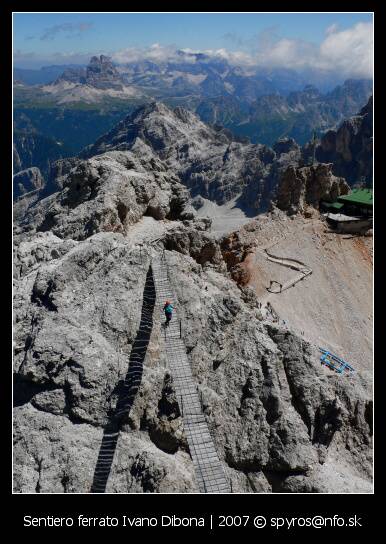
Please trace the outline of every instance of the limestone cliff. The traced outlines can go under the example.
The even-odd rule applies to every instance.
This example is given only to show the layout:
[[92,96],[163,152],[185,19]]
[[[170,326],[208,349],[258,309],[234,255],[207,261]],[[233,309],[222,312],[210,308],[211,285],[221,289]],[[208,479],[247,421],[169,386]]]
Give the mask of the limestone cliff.
[[[165,249],[188,357],[202,400],[203,412],[233,492],[371,492],[372,395],[369,382],[359,373],[351,376],[336,376],[321,367],[316,347],[261,313],[258,299],[250,289],[240,288],[230,275],[232,251],[237,262],[237,240],[219,243],[206,231],[210,223],[197,219],[189,208],[187,190],[167,168],[167,160],[176,152],[164,149],[161,156],[122,150],[110,150],[78,162],[61,177],[62,189],[32,205],[15,227],[14,288],[14,488],[16,492],[90,492],[104,431],[121,397],[133,345],[142,326],[141,309],[151,278],[151,243],[157,241],[159,250]],[[162,301],[155,302],[150,338],[146,351],[138,391],[122,421],[106,491],[113,492],[197,492],[192,462],[171,374],[165,357],[160,317]],[[304,200],[317,198],[310,192],[290,204],[301,205]],[[322,193],[336,189],[322,185]]]

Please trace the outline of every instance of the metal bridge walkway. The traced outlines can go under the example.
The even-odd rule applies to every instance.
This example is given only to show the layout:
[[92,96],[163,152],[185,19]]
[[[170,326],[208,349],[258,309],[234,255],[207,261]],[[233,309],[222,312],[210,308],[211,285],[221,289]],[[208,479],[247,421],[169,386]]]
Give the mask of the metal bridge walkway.
[[[184,342],[180,336],[180,325],[175,308],[170,325],[164,329],[166,353],[174,384],[192,459],[199,489],[203,493],[230,493],[231,489],[218,455],[203,414],[197,386],[191,372]],[[152,268],[157,297],[161,310],[163,321],[164,317],[162,309],[164,302],[168,299],[175,303],[176,299],[171,287],[166,260],[159,255],[152,257]]]

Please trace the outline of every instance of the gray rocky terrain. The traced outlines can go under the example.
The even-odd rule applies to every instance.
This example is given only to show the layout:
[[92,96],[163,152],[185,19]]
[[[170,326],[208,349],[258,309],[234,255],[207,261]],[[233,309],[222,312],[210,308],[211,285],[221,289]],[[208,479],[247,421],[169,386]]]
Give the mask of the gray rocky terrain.
[[322,134],[328,130],[336,129],[343,120],[356,114],[366,103],[372,91],[372,83],[368,80],[350,80],[346,81],[328,93],[321,93],[314,85],[306,85],[303,90],[298,90],[287,93],[271,92],[257,96],[254,101],[244,101],[237,91],[233,96],[219,93],[215,96],[204,97],[195,110],[206,123],[216,123],[225,126],[240,136],[247,136],[254,142],[263,142],[271,146],[280,137],[286,136],[294,138],[299,144],[304,144],[311,139],[314,131]]
[[333,174],[344,177],[349,184],[358,183],[362,180],[371,185],[373,178],[373,97],[371,96],[365,106],[356,115],[344,120],[336,130],[330,130],[325,133],[320,142],[316,147],[316,157],[318,161],[333,163]]
[[68,67],[54,82],[42,86],[41,89],[43,96],[50,96],[55,99],[56,103],[60,105],[67,104],[74,102],[83,102],[91,104],[97,103],[107,98],[113,98],[126,99],[143,95],[142,93],[130,85],[126,85],[121,75],[109,57],[103,55],[98,56],[93,56],[86,67]]
[[38,167],[32,167],[20,171],[14,175],[13,180],[13,191],[14,199],[29,192],[42,189],[44,185],[44,180],[40,171]]
[[104,89],[116,87],[122,89],[123,85],[123,81],[117,69],[112,62],[110,58],[104,55],[92,57],[87,67],[83,68],[67,68],[57,79],[54,84],[58,84],[62,81],[85,84]]
[[289,214],[304,213],[307,207],[318,208],[321,200],[329,202],[335,202],[338,196],[349,193],[349,187],[344,178],[335,176],[332,172],[333,167],[333,163],[319,163],[308,167],[295,167],[291,165],[283,171],[278,183],[276,204],[280,209],[288,211]]
[[199,195],[221,204],[242,194],[243,188],[253,185],[256,195],[252,204],[245,199],[240,202],[241,207],[251,208],[254,214],[267,206],[269,193],[265,181],[268,176],[276,154],[271,148],[258,144],[248,144],[233,140],[228,131],[218,131],[206,125],[194,114],[180,107],[173,110],[161,103],[155,102],[141,107],[121,121],[114,129],[97,140],[95,144],[88,147],[80,154],[80,158],[88,158],[112,150],[129,150],[138,156],[155,157],[164,161],[167,169],[175,173],[183,184],[188,187],[193,197]]
[[[233,270],[249,250],[237,243],[237,233],[223,242],[210,231],[211,221],[199,216],[190,204],[188,188],[222,202],[227,184],[249,175],[254,179],[272,162],[272,153],[264,147],[238,144],[200,123],[192,114],[155,105],[140,111],[82,154],[81,159],[58,168],[57,190],[15,217],[14,259],[14,492],[87,493],[91,491],[99,449],[115,408],[119,404],[133,345],[142,326],[141,308],[152,280],[151,253],[165,249],[189,362],[201,396],[203,412],[233,492],[261,493],[282,492],[372,492],[372,402],[371,381],[364,373],[337,375],[320,365],[318,347],[279,322],[260,303],[255,291],[241,282]],[[197,492],[193,465],[165,351],[160,313],[164,301],[156,301],[138,390],[129,411],[123,417],[106,491],[117,493]]]

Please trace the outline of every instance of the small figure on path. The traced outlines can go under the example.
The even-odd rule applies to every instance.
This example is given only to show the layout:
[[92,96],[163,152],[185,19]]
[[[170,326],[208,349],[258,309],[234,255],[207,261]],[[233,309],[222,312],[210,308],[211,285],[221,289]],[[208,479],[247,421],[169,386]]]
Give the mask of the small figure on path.
[[174,307],[171,303],[171,302],[167,300],[164,305],[163,310],[164,310],[166,319],[165,326],[168,326],[172,318],[172,314]]

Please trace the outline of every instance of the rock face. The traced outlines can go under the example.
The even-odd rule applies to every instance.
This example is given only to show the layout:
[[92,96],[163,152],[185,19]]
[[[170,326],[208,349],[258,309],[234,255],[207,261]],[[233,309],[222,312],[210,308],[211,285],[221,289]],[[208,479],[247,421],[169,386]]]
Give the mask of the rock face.
[[287,168],[291,166],[295,168],[298,167],[302,160],[301,147],[291,138],[282,138],[277,141],[270,152],[270,163],[265,171],[264,176],[257,180],[253,181],[243,188],[243,192],[241,197],[241,201],[250,203],[251,207],[259,211],[265,211],[270,208],[277,198],[277,192],[281,177]]
[[70,171],[82,161],[75,157],[74,158],[62,159],[54,162],[51,166],[45,180],[38,168],[34,167],[21,171],[14,175],[13,184],[14,182],[13,196],[16,201],[14,205],[14,217],[17,222],[22,221],[28,211],[37,201],[45,198],[62,189],[65,182]]
[[197,222],[192,230],[190,222],[185,222],[190,226],[180,226],[169,230],[164,239],[164,247],[170,251],[176,251],[185,255],[189,255],[193,257],[195,261],[202,265],[209,263],[220,269],[224,270],[222,255],[218,243],[210,236],[203,232],[197,230]]
[[[368,491],[371,463],[369,452],[371,400],[359,378],[344,380],[326,375],[319,367],[311,346],[286,331],[258,321],[252,301],[246,303],[233,283],[220,274],[205,270],[189,257],[171,252],[168,256],[184,325],[184,336],[192,368],[202,394],[205,415],[235,491],[260,492],[289,490],[296,491],[330,491],[339,489],[331,477],[327,481],[319,475],[325,464],[334,462],[343,484],[350,489],[350,479],[353,475],[361,491]],[[113,407],[138,324],[136,308],[142,295],[148,260],[141,262],[138,249],[128,248],[122,235],[110,233],[96,234],[84,242],[62,241],[49,232],[22,243],[19,254],[25,256],[26,267],[17,274],[15,385],[15,483],[17,491],[84,492],[90,489],[98,447],[109,412]],[[160,330],[154,330],[144,369],[141,388],[123,429],[107,490],[114,492],[190,492],[195,490],[192,465],[188,454],[178,407],[163,356]],[[28,254],[36,256],[26,261]]]
[[332,172],[333,165],[320,163],[309,167],[305,167],[297,168],[293,166],[289,166],[283,173],[280,179],[277,194],[277,205],[280,209],[285,210],[290,214],[299,212],[303,213],[308,205],[318,209],[321,199],[332,203],[340,195],[347,194],[349,190],[349,186],[344,179],[334,176]]
[[[188,188],[192,197],[201,196],[220,204],[233,200],[249,217],[268,210],[277,199],[279,184],[287,194],[288,176],[283,175],[289,168],[296,169],[308,163],[313,152],[311,144],[302,148],[291,138],[281,138],[271,148],[258,144],[251,144],[236,138],[228,131],[219,127],[210,127],[201,122],[193,113],[180,107],[173,110],[160,103],[154,102],[140,107],[120,122],[109,132],[100,137],[95,143],[85,148],[77,158],[61,159],[50,165],[46,165],[48,182],[41,196],[47,196],[63,187],[64,176],[83,159],[102,154],[108,151],[128,151],[141,162],[145,159],[152,170],[151,162],[162,161],[164,169],[182,184]],[[372,120],[371,105],[362,111],[363,115],[347,120],[336,133],[332,131],[327,133],[315,151],[317,160],[324,164],[333,163],[332,173],[338,177],[345,177],[349,182],[363,175],[368,180],[372,166],[372,141],[371,132]],[[19,148],[15,148],[15,164],[21,164]],[[300,181],[300,185],[292,190],[302,193],[304,182]],[[110,74],[108,66],[105,73]],[[280,199],[284,200],[281,190]],[[281,180],[284,176],[284,185]]]
[[316,148],[316,159],[322,162],[333,162],[333,174],[344,177],[350,185],[363,181],[371,185],[373,178],[373,100],[371,96],[365,107],[355,116],[345,120],[336,131],[331,130],[326,133],[321,140],[320,144]]
[[140,97],[145,98],[143,94],[133,87],[126,85],[124,80],[112,62],[110,58],[104,55],[93,56],[86,68],[75,68],[71,67],[67,69],[52,83],[47,85],[43,85],[40,89],[42,96],[59,104],[77,103],[82,102],[95,104],[108,102],[112,98],[118,98],[126,100],[135,97]]
[[[17,261],[24,264],[15,273],[21,286],[27,276],[26,291],[19,290],[16,299],[18,332],[15,336],[16,348],[15,373],[15,445],[16,449],[15,490],[21,492],[90,491],[99,446],[102,439],[103,427],[116,400],[126,369],[125,364],[139,324],[135,310],[138,300],[142,297],[148,262],[140,262],[139,250],[128,247],[122,235],[103,233],[86,242],[59,239],[51,233],[41,233],[17,245]],[[114,492],[185,491],[194,488],[191,463],[181,436],[179,412],[173,412],[175,401],[170,391],[170,379],[155,342],[149,349],[141,392],[126,424],[128,430],[122,433],[116,459],[118,473],[109,480]],[[24,341],[35,345],[29,356],[25,357]],[[173,455],[167,453],[173,440],[181,444]],[[53,287],[50,295],[44,287],[45,280]],[[109,267],[119,267],[119,278]],[[24,315],[29,301],[32,314]],[[28,435],[29,445],[26,450],[24,440]],[[96,287],[103,275],[106,279]],[[86,295],[86,283],[90,289]]]
[[281,156],[287,154],[293,153],[295,158],[298,159],[299,155],[300,147],[293,138],[281,138],[277,140],[273,146],[273,149],[278,156]]
[[[141,306],[152,280],[150,248],[138,234],[145,217],[167,230],[162,238],[166,253],[188,357],[202,397],[203,411],[234,492],[294,492],[371,491],[371,469],[372,401],[370,386],[361,375],[337,376],[320,366],[316,348],[260,314],[255,293],[239,288],[227,271],[242,258],[236,237],[219,244],[205,231],[206,223],[196,219],[187,206],[187,191],[167,168],[168,150],[163,147],[163,158],[143,153],[140,159],[135,151],[112,150],[79,162],[63,176],[63,189],[33,205],[15,230],[14,285],[14,403],[14,488],[16,492],[90,492],[104,431],[122,394],[133,343],[144,324],[141,320]],[[129,412],[123,418],[106,491],[110,492],[197,492],[193,468],[171,376],[165,359],[158,303],[154,309],[151,333],[141,371],[140,385]],[[147,132],[149,140],[157,141],[158,133]]]
[[220,244],[222,256],[226,264],[227,269],[234,281],[241,286],[246,285],[250,279],[249,272],[245,266],[245,262],[248,256],[251,252],[253,248],[252,244],[245,243],[240,240],[239,232],[234,232],[227,236],[223,237]]
[[38,167],[33,167],[20,171],[13,177],[13,196],[15,200],[22,195],[34,191],[42,189],[44,184],[44,180],[40,171]]
[[99,57],[93,56],[87,68],[86,77],[87,82],[97,87],[104,88],[107,86],[116,85],[122,82],[120,75],[109,57],[101,55]]
[[60,159],[56,161],[51,165],[46,186],[45,187],[44,192],[42,196],[46,197],[62,189],[66,179],[66,177],[72,169],[76,167],[81,161],[76,157],[68,157],[70,158]]
[[303,145],[311,138],[314,131],[320,133],[337,126],[345,118],[354,115],[367,101],[372,91],[372,82],[368,80],[348,80],[328,93],[322,93],[315,86],[307,85],[303,89],[287,93],[269,92],[260,93],[255,99],[249,100],[240,89],[231,88],[235,95],[228,95],[224,92],[216,92],[217,96],[204,98],[197,106],[196,111],[202,120],[208,123],[220,123],[240,136],[248,136],[254,142],[263,142],[268,145],[272,145],[281,134],[294,138],[299,144]]
[[[253,208],[256,212],[262,205],[267,205],[266,198],[270,191],[264,191],[265,181],[270,171],[270,167],[276,155],[271,149],[261,145],[255,145],[233,141],[224,131],[217,131],[201,122],[194,114],[182,108],[172,110],[160,103],[153,103],[140,108],[121,122],[110,132],[102,137],[93,145],[85,149],[79,157],[86,158],[111,150],[128,150],[139,156],[150,156],[162,159],[169,170],[175,173],[183,184],[189,188],[192,196],[200,195],[215,201],[220,204],[241,195],[240,205]],[[256,198],[251,202],[243,192],[244,187],[250,187]]]
[[188,197],[186,189],[178,183],[178,179],[172,177],[167,171],[164,164],[159,159],[149,162],[145,157],[141,160],[130,153],[110,152],[79,163],[62,179],[63,190],[44,199],[37,206],[30,208],[22,220],[20,228],[43,232],[50,231],[61,238],[68,237],[78,240],[82,240],[97,232],[106,231],[126,233],[129,225],[137,222],[144,214],[159,219],[180,217]]
[[14,131],[13,153],[14,161],[13,166],[15,174],[22,170],[25,170],[34,167],[39,168],[45,178],[50,170],[50,164],[56,160],[61,158],[66,155],[66,151],[54,138],[45,136],[32,129],[18,129]]
[[63,81],[74,83],[86,84],[101,89],[112,88],[123,89],[123,81],[118,71],[112,62],[110,58],[104,55],[93,56],[86,68],[72,68],[66,69],[60,77],[56,81],[57,84]]

